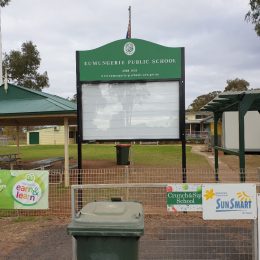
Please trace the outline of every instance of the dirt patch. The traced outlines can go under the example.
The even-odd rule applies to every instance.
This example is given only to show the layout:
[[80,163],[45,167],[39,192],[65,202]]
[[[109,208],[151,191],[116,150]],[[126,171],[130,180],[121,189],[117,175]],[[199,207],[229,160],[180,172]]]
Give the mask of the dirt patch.
[[[184,260],[197,259],[244,259],[252,259],[252,240],[251,223],[248,221],[204,221],[199,213],[184,214],[183,212],[176,214],[168,214],[164,215],[160,214],[147,214],[145,217],[145,232],[140,241],[140,259],[144,260],[153,259],[180,259]],[[66,233],[67,226],[70,221],[70,218],[51,218],[37,217],[35,218],[21,218],[20,220],[16,218],[8,218],[0,219],[1,232],[0,245],[0,259],[9,260],[32,260],[36,259],[43,260],[68,260],[72,259],[72,238]]]
[[71,237],[66,234],[66,228],[70,218],[50,217],[21,217],[19,218],[4,218],[0,219],[1,234],[0,241],[0,259],[8,259],[12,260],[17,259],[67,259],[71,259]]

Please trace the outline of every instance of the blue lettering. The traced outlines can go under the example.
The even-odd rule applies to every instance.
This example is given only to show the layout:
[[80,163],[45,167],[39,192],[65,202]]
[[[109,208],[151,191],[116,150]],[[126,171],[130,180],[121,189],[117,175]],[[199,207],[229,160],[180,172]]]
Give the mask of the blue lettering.
[[240,208],[240,203],[241,202],[237,201],[235,203],[235,208]]
[[220,207],[220,201],[222,200],[218,199],[217,198],[216,204],[217,202],[217,206],[216,209],[219,209]]
[[230,209],[233,209],[235,205],[234,204],[234,198],[230,200],[231,206],[230,204]]
[[229,201],[221,201],[220,197],[219,199],[216,200],[216,210],[222,211],[224,209],[230,210],[239,209],[247,209],[251,208],[252,204],[252,201],[239,201],[234,199],[236,198],[233,198]]

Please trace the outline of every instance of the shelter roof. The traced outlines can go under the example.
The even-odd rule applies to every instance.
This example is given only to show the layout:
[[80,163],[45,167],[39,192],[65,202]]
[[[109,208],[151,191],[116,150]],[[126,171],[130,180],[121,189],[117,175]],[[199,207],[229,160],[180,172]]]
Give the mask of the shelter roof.
[[75,103],[61,97],[15,85],[11,84],[8,84],[8,88],[6,92],[3,85],[0,86],[0,123],[3,125],[33,125],[56,124],[63,124],[64,115],[70,119],[69,124],[76,124],[77,107]]
[[249,109],[246,111],[260,111],[260,90],[250,90],[246,91],[226,92],[224,92],[220,94],[200,109],[203,111],[219,112],[238,111],[239,109],[239,105],[242,101],[249,102]]

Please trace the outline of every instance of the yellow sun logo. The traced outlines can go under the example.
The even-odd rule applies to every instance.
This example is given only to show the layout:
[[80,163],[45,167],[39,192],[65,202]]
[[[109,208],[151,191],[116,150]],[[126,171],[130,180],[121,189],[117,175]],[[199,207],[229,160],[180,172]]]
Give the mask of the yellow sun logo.
[[206,200],[213,199],[215,195],[215,194],[213,189],[209,189],[211,190],[206,190],[205,195],[204,193],[204,197]]
[[237,192],[237,197],[238,197],[240,201],[251,201],[251,199],[249,195],[248,195],[244,192]]

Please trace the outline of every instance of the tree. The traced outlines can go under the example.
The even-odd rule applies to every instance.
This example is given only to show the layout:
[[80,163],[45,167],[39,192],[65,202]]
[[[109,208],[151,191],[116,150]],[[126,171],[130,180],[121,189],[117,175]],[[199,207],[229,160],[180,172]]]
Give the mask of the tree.
[[225,91],[244,91],[248,90],[248,86],[251,85],[246,80],[237,78],[233,80],[227,80],[227,85],[224,90]]
[[205,105],[221,93],[221,91],[212,91],[214,92],[210,92],[210,93],[199,96],[193,101],[189,107],[190,107],[189,111],[198,111]]
[[17,50],[11,50],[9,54],[5,54],[4,57],[3,64],[4,70],[7,69],[8,78],[12,80],[16,84],[40,91],[44,88],[49,86],[49,79],[46,71],[41,74],[38,71],[40,64],[41,60],[39,52],[36,45],[35,45],[30,41],[23,43],[21,47],[21,51]]
[[250,0],[249,2],[251,10],[245,15],[245,20],[249,22],[250,22],[255,25],[255,30],[258,36],[260,36],[260,0]]
[[4,6],[8,5],[11,0],[0,0],[0,6],[2,7],[6,7]]

